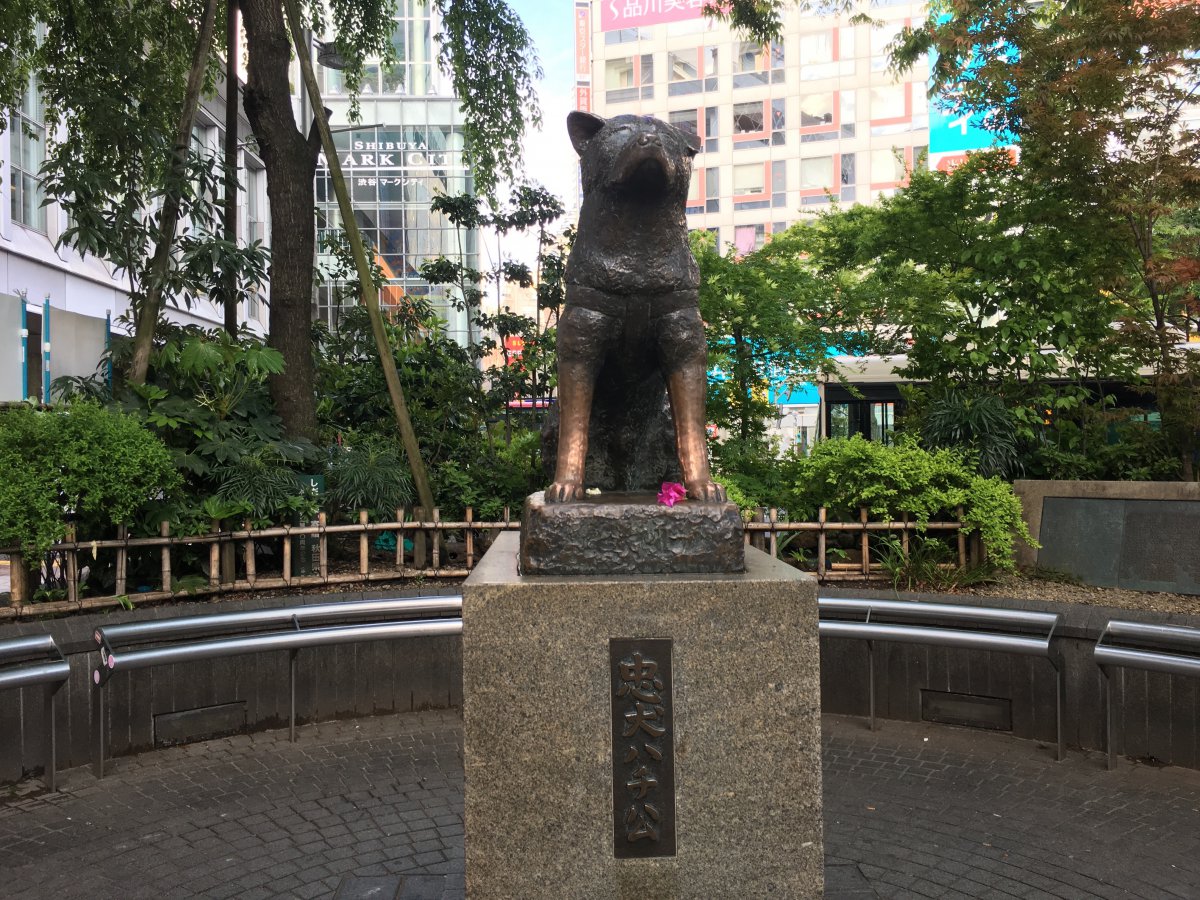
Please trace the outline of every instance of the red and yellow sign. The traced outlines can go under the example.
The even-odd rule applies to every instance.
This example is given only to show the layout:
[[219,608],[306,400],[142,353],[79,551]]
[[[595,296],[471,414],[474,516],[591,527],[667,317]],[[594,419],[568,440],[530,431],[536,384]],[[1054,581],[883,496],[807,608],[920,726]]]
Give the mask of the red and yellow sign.
[[575,73],[577,78],[590,78],[591,50],[591,13],[590,6],[582,5],[577,5],[575,9]]

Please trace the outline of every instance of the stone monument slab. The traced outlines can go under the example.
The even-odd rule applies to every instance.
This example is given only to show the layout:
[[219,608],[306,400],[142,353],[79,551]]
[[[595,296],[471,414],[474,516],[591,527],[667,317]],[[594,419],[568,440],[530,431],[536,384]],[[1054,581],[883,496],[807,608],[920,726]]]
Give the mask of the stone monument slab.
[[526,575],[737,573],[744,571],[744,531],[738,508],[733,503],[685,501],[670,507],[658,504],[652,492],[609,492],[570,503],[546,503],[544,491],[528,496],[522,518],[519,571]]
[[517,574],[518,535],[502,534],[463,586],[463,634],[466,879],[468,898],[599,900],[623,898],[806,898],[822,896],[823,876],[817,605],[815,580],[757,550],[747,549],[743,574],[538,577]]

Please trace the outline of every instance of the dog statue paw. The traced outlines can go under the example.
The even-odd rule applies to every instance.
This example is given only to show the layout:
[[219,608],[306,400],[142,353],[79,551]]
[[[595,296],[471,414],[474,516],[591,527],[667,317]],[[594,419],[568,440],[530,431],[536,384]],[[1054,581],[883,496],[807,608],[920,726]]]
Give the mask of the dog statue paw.
[[550,503],[559,503],[576,502],[582,500],[585,495],[584,485],[578,483],[556,482],[545,490],[545,502]]
[[725,502],[727,498],[725,489],[721,485],[711,481],[686,482],[687,498],[702,502],[712,502],[716,503]]

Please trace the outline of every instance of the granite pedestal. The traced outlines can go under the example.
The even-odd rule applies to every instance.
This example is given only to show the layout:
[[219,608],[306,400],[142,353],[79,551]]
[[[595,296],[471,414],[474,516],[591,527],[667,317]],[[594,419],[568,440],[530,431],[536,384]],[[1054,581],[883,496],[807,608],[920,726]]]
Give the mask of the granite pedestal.
[[612,574],[741,573],[744,569],[744,528],[737,505],[730,503],[684,501],[671,507],[659,504],[655,492],[609,492],[570,503],[546,503],[543,491],[529,495],[523,508],[518,571],[525,575],[569,576],[589,574]]
[[[463,586],[463,618],[466,878],[469,899],[602,898],[801,898],[821,896],[823,884],[817,607],[815,580],[756,550],[747,549],[744,574],[536,577],[517,575],[518,535],[502,534]],[[614,817],[624,785],[614,785],[614,726],[620,732],[610,653],[611,639],[670,640],[672,660],[670,693],[675,809],[673,855],[618,859]]]

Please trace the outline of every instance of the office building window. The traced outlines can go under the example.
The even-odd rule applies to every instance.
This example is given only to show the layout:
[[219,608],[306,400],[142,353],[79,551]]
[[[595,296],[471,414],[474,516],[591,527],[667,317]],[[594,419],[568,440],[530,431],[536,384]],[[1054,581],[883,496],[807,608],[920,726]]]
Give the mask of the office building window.
[[856,133],[855,123],[856,119],[856,93],[854,89],[839,91],[840,127],[841,137],[854,137]]
[[908,104],[907,84],[871,87],[869,101],[870,105],[869,114],[872,123],[900,120],[911,116],[911,109]]
[[711,213],[719,212],[719,167],[710,167],[705,169],[705,211]]
[[668,114],[668,123],[684,131],[699,136],[698,121],[698,110],[690,110],[673,111]]
[[765,192],[765,173],[766,169],[763,163],[752,163],[733,166],[733,193],[738,196],[761,194]]
[[830,92],[803,95],[800,100],[800,128],[814,128],[833,125],[835,113],[835,94]]
[[10,165],[10,210],[12,221],[43,233],[47,231],[46,209],[42,204],[45,197],[38,175],[45,158],[46,130],[44,120],[44,107],[37,85],[36,76],[31,76],[20,104],[14,111],[10,125],[11,158]]
[[639,99],[653,99],[653,54],[644,54],[639,56],[627,57],[607,60],[605,66],[605,79],[606,101],[612,103],[629,101]]
[[783,207],[787,205],[786,198],[786,161],[772,161],[771,166],[771,187],[772,197],[771,206],[776,207]]
[[735,234],[734,241],[736,252],[740,255],[744,255],[760,249],[765,243],[766,232],[764,223],[753,225],[735,226]]
[[895,148],[879,149],[871,151],[871,183],[876,184],[893,184],[903,181],[906,176],[905,161],[903,151]]
[[890,63],[889,46],[896,40],[905,23],[901,21],[881,23],[872,29],[870,37],[871,65],[871,71],[882,71],[887,69]]
[[764,130],[764,112],[765,106],[762,100],[748,103],[738,103],[733,106],[733,131],[735,135],[752,134],[761,134]]
[[[432,28],[428,5],[410,0],[401,0],[396,6],[396,19],[391,39],[397,61],[385,68],[382,73],[382,90],[387,93],[404,95],[421,96],[434,92],[433,66],[436,62],[436,55],[431,60]],[[341,82],[341,73],[334,69],[322,68],[326,78]]]
[[835,31],[825,31],[820,33],[802,35],[799,40],[800,72],[800,80],[817,80],[833,77],[838,74],[838,67],[835,61]]
[[786,101],[783,97],[769,101],[759,101],[735,104],[733,108],[734,145],[735,149],[783,145],[785,141],[786,111]]
[[856,155],[853,153],[843,153],[840,160],[841,180],[841,185],[852,185],[857,182],[856,171]]
[[702,92],[716,89],[716,47],[699,47],[684,50],[668,52],[667,60],[668,72],[668,96],[676,96]]
[[833,156],[805,158],[800,161],[800,186],[802,190],[827,190],[833,186]]
[[703,189],[702,191],[703,175],[701,169],[696,168],[692,171],[685,210],[688,215],[704,213],[704,205],[702,197]]
[[605,43],[609,45],[625,43],[636,42],[644,36],[641,29],[635,28],[628,28],[609,31],[605,33]]
[[799,40],[800,63],[802,67],[832,62],[834,58],[834,31],[824,31],[817,33],[802,35]]
[[719,121],[720,111],[718,107],[706,107],[704,117],[704,148],[706,152],[716,152],[718,149]]
[[782,44],[775,42],[767,46],[753,42],[743,41],[739,46],[734,58],[733,86],[737,88],[774,83],[781,83],[784,79],[784,56]]

